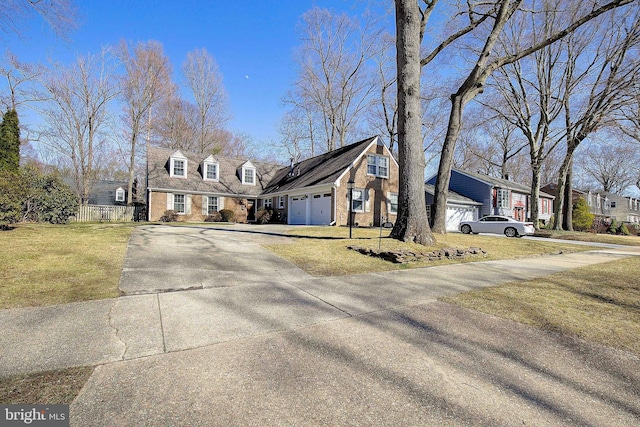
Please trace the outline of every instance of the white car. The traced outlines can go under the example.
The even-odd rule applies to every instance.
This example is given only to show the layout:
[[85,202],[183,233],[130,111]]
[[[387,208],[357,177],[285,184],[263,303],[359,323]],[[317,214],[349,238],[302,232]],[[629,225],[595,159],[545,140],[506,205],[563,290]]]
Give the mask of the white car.
[[522,222],[506,216],[488,215],[476,221],[462,221],[460,224],[460,231],[465,234],[491,233],[498,234],[503,234],[509,237],[521,237],[525,235],[533,235],[535,231],[534,226],[532,222]]

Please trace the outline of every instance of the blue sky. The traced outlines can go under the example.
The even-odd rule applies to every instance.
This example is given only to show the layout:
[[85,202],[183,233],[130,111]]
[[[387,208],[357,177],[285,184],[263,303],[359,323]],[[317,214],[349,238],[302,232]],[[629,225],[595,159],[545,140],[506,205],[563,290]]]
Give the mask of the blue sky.
[[154,0],[75,0],[78,7],[80,26],[66,41],[57,39],[51,30],[39,19],[29,20],[29,29],[22,37],[6,36],[0,39],[4,51],[7,47],[24,62],[45,62],[49,58],[68,64],[78,56],[99,52],[103,45],[115,45],[122,39],[131,42],[154,40],[161,42],[173,65],[175,80],[182,84],[180,69],[188,51],[203,47],[217,60],[229,98],[232,120],[229,125],[230,130],[251,135],[256,144],[277,138],[277,124],[283,112],[281,101],[295,77],[295,70],[292,58],[295,47],[300,44],[296,27],[303,13],[315,6],[352,13],[358,8],[362,9],[366,2],[350,0],[186,0],[178,1]]

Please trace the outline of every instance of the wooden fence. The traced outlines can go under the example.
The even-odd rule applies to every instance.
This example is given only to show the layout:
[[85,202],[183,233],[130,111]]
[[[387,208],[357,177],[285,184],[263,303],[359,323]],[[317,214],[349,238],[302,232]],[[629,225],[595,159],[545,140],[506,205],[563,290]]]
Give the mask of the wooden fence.
[[76,217],[71,217],[71,221],[76,222],[129,222],[134,220],[134,212],[135,208],[132,206],[113,206],[91,205],[86,206],[80,206],[75,216]]

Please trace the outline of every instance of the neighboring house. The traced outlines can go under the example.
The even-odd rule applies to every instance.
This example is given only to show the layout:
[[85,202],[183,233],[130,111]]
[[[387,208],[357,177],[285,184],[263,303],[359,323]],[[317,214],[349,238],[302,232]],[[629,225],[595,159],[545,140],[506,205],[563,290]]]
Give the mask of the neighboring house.
[[[617,222],[624,222],[640,224],[640,199],[603,191],[593,190],[585,190],[572,189],[572,205],[576,203],[579,198],[584,198],[589,206],[590,212],[603,221],[609,223],[613,220]],[[557,187],[555,183],[551,183],[541,188],[547,193],[557,195]]]
[[237,222],[252,222],[258,208],[272,208],[287,224],[327,225],[332,224],[345,225],[349,223],[348,181],[352,181],[354,186],[352,196],[353,223],[363,225],[378,225],[381,219],[395,221],[397,209],[398,165],[386,146],[376,136],[303,161],[286,167],[251,160],[198,155],[174,150],[150,148],[148,156],[148,192],[149,220],[156,221],[168,208],[177,211],[181,221],[201,221],[212,211],[224,209],[234,210]]
[[[531,191],[528,186],[505,179],[496,178],[482,174],[452,169],[449,190],[457,193],[478,202],[482,203],[479,212],[480,217],[488,215],[503,215],[522,221],[530,220]],[[539,219],[544,222],[548,221],[552,216],[553,196],[541,191],[539,198]],[[436,175],[427,180],[427,184],[435,185]]]
[[608,221],[613,220],[617,222],[624,222],[640,224],[640,201],[639,199],[602,191],[591,191],[592,190],[583,193],[591,212],[595,215]]
[[[88,196],[87,205],[80,205],[73,221],[81,222],[90,221],[138,221],[146,219],[144,200],[141,200],[138,196],[138,185],[137,180],[134,181],[132,190],[133,194],[133,206],[127,206],[127,193],[128,182],[115,180],[95,180],[91,185]],[[66,178],[63,180],[74,189],[75,185],[73,178]]]
[[[446,231],[458,231],[460,222],[470,220],[478,220],[481,203],[450,190],[447,197]],[[425,184],[425,193],[427,213],[431,221],[432,217],[432,206],[434,203],[434,195],[435,189],[433,185],[429,184]]]
[[[554,196],[553,209],[555,211],[558,198],[557,183],[549,183],[542,187],[541,186],[541,191]],[[572,188],[572,198],[571,205],[575,204],[579,198],[586,198],[586,193],[582,191]]]

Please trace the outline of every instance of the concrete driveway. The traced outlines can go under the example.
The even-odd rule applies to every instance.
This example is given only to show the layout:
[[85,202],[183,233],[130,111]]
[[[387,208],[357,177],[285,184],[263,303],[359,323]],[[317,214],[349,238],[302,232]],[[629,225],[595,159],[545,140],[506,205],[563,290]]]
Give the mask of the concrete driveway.
[[[381,273],[316,279],[262,248],[259,243],[288,240],[275,228],[238,225],[218,228],[148,226],[137,228],[131,239],[121,280],[122,298],[44,308],[0,311],[0,376],[75,365],[100,364],[70,409],[72,426],[347,425],[636,425],[640,423],[640,360],[630,354],[539,330],[435,301],[439,296],[515,280],[526,280],[585,265],[618,259],[629,254],[615,253],[616,249],[509,261],[475,263]],[[24,341],[25,328],[49,341]]]

